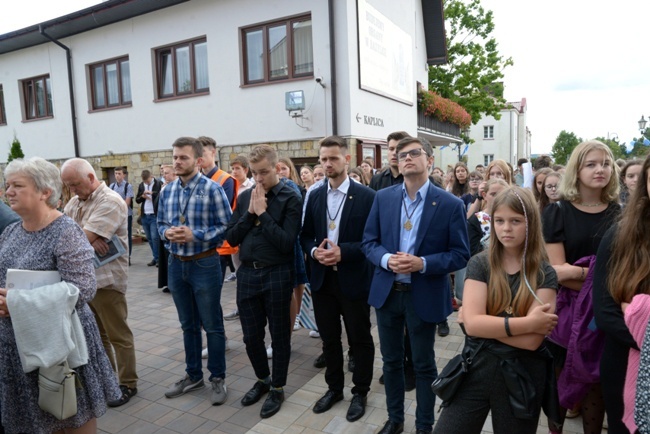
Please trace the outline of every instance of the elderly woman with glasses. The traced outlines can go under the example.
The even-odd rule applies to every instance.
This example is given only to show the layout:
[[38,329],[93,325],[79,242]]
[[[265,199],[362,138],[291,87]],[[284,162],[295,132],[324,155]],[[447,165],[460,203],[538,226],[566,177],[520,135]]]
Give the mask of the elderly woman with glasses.
[[[96,282],[93,261],[94,252],[81,228],[71,219],[56,209],[61,196],[62,184],[58,168],[41,158],[35,157],[28,160],[14,160],[5,168],[6,194],[10,207],[23,219],[6,227],[0,238],[0,385],[0,401],[2,405],[2,424],[6,432],[39,434],[60,433],[84,434],[97,432],[96,418],[106,413],[106,401],[118,399],[121,395],[116,378],[104,349],[93,314],[87,303],[95,296]],[[79,380],[76,391],[77,403],[77,413],[70,418],[59,420],[39,408],[38,369],[25,373],[20,359],[10,309],[7,305],[7,293],[24,289],[6,289],[7,269],[38,270],[57,270],[62,280],[79,288],[79,297],[75,309],[83,329],[88,353],[88,364],[70,367],[75,369]]]

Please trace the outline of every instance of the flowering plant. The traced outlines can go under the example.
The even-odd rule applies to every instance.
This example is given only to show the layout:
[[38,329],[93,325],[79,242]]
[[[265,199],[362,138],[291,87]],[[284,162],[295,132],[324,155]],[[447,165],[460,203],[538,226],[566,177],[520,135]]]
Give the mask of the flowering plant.
[[432,91],[424,90],[418,90],[418,106],[423,111],[426,116],[430,116],[443,122],[448,122],[457,125],[462,129],[469,127],[472,121],[470,114],[459,104],[441,96]]

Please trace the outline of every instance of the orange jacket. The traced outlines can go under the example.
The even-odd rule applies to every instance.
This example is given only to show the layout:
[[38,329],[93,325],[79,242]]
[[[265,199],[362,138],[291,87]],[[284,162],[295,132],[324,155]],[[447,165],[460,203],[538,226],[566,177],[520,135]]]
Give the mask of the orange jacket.
[[[231,204],[231,209],[233,210],[236,208],[237,196],[239,184],[237,180],[225,171],[219,169],[212,175],[211,179],[216,182],[223,186],[226,181],[230,178],[232,178],[234,183],[233,200]],[[227,241],[224,240],[222,246],[217,248],[217,252],[218,252],[220,256],[232,255],[238,252],[238,248],[230,246]]]

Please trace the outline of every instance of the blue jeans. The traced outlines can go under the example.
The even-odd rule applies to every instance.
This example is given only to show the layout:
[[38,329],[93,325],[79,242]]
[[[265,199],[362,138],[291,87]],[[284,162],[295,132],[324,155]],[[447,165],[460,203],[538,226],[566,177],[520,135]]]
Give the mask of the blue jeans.
[[142,226],[145,232],[148,242],[153,254],[153,259],[157,262],[159,258],[159,252],[158,247],[159,241],[159,236],[157,226],[157,219],[155,215],[151,214],[152,215],[142,215]]
[[383,306],[376,310],[377,323],[383,362],[383,371],[389,420],[398,423],[404,423],[404,330],[406,324],[411,342],[412,360],[416,376],[416,428],[430,431],[434,422],[434,412],[435,396],[431,389],[432,382],[438,375],[433,347],[435,339],[436,324],[423,321],[415,312],[410,292],[400,292],[392,290]]
[[202,349],[202,341],[201,326],[205,330],[207,338],[208,358],[207,367],[210,373],[210,378],[225,378],[226,367],[225,354],[225,335],[221,305],[220,303],[222,286],[221,269],[219,258],[215,251],[214,255],[191,261],[182,261],[173,255],[169,254],[168,267],[168,285],[176,307],[183,334],[186,368],[187,375],[194,381],[203,378],[201,353]]

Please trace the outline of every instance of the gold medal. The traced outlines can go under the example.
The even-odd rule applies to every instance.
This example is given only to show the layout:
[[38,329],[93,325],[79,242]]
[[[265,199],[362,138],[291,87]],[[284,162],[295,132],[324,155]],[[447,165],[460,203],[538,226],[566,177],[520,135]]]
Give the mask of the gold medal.
[[258,217],[255,221],[255,226],[259,226],[261,222],[260,221]]
[[333,220],[331,220],[329,225],[329,229],[332,230],[334,230],[336,227],[335,221]]
[[405,230],[409,231],[411,230],[413,226],[409,218],[409,220],[406,221],[403,226]]
[[179,219],[181,224],[185,224],[186,220],[184,215],[182,214],[180,214]]

